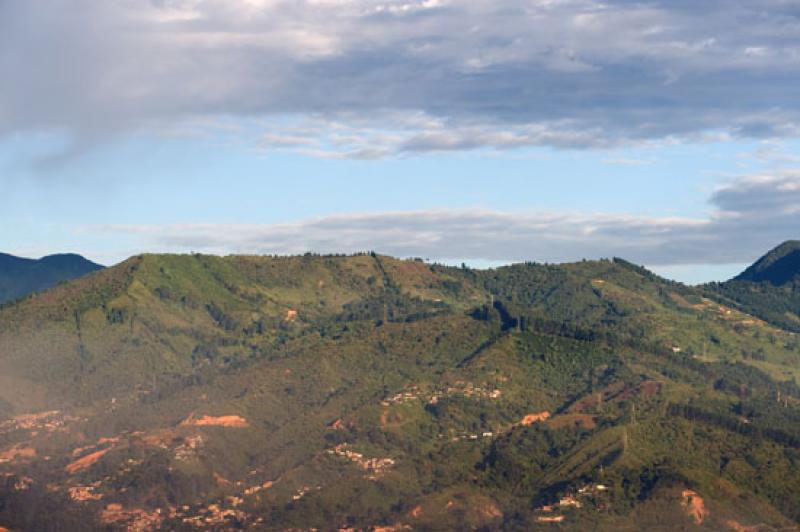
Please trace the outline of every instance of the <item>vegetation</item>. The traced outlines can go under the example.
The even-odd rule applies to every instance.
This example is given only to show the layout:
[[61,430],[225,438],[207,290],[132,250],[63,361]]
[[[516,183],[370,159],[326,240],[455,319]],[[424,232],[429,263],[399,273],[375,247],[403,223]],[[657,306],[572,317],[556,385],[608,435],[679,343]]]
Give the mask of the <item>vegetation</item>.
[[740,275],[733,279],[724,283],[712,283],[705,287],[708,293],[714,297],[722,299],[742,310],[784,329],[800,333],[800,241],[789,241],[776,248],[760,259]]
[[788,527],[800,522],[800,344],[793,332],[755,318],[713,287],[692,288],[665,280],[620,258],[555,266],[530,263],[483,271],[434,265],[366,253],[353,256],[251,257],[143,255],[0,309],[0,525],[15,529],[59,529],[81,521],[83,528],[254,529],[411,527],[422,529],[638,529],[655,526],[679,529],[730,529],[736,526]]

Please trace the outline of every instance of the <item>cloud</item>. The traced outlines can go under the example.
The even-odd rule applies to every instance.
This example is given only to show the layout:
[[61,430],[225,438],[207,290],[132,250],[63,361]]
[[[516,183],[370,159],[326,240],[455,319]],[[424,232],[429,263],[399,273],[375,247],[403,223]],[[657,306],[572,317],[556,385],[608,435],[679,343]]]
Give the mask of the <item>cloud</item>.
[[[800,13],[794,3],[780,0],[713,0],[708,2],[604,0],[121,0],[50,0],[43,2],[0,2],[0,75],[11,82],[0,84],[0,139],[22,131],[64,131],[84,145],[135,131],[173,130],[179,123],[212,117],[259,117],[267,121],[264,144],[318,156],[374,158],[407,154],[487,148],[501,150],[532,146],[588,148],[670,139],[695,139],[713,135],[765,138],[800,136],[800,104],[795,89],[800,83]],[[352,130],[367,129],[351,143],[331,143],[329,126],[338,123]],[[283,130],[288,116],[295,122],[314,120],[321,126],[299,138]],[[422,118],[415,124],[402,120],[404,115]]]
[[191,224],[159,226],[103,226],[86,229],[135,239],[143,249],[163,251],[264,254],[295,254],[307,252],[336,253],[372,250],[403,257],[418,256],[437,260],[460,259],[487,261],[535,261],[558,262],[615,255],[648,265],[726,264],[750,262],[775,244],[800,236],[800,172],[774,176],[755,176],[740,178],[716,190],[709,199],[716,210],[706,219],[670,218],[560,212],[542,213],[510,213],[485,210],[448,210],[340,215],[269,225],[225,225]]
[[640,166],[652,164],[652,161],[643,159],[627,158],[609,158],[602,160],[603,164],[614,166]]

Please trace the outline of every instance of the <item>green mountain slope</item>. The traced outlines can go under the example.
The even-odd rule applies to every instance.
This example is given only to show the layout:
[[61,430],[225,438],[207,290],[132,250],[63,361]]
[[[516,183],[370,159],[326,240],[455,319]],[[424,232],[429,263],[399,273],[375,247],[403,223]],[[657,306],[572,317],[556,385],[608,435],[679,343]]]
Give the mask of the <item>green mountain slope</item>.
[[53,255],[37,260],[21,258],[6,254],[0,253],[0,304],[20,298],[35,292],[41,291],[52,287],[63,281],[71,280],[97,270],[102,267],[78,255],[69,254]]
[[724,283],[714,283],[706,286],[710,292],[743,310],[776,325],[800,333],[800,241],[787,241],[771,251],[735,278]]
[[95,273],[0,310],[0,525],[13,529],[102,528],[227,529],[511,529],[636,530],[654,523],[673,529],[724,529],[738,526],[789,527],[800,521],[800,345],[796,336],[708,297],[700,290],[667,281],[622,260],[585,262],[558,266],[524,264],[482,272],[377,256],[232,257],[145,255]]

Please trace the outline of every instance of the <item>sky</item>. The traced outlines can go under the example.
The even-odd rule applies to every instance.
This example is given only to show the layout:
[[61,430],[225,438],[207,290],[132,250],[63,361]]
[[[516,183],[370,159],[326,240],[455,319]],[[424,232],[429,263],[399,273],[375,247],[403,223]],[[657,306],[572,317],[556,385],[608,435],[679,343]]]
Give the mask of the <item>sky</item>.
[[0,0],[0,251],[31,257],[74,251],[108,266],[141,252],[284,254],[376,251],[398,256],[483,267],[521,261],[558,262],[619,256],[688,283],[727,279],[782,241],[800,237],[800,6],[792,0],[627,1],[555,0],[231,0]]

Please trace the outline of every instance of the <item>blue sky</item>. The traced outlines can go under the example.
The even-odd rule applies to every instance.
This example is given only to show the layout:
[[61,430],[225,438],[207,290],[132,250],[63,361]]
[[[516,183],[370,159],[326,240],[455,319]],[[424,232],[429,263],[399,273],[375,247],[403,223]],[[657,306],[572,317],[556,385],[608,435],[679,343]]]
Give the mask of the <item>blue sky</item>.
[[29,257],[74,250],[107,265],[143,251],[250,253],[347,252],[367,250],[486,266],[521,260],[562,261],[618,255],[648,266],[665,275],[689,282],[728,278],[782,240],[800,236],[800,104],[795,96],[800,68],[800,10],[781,1],[686,3],[681,2],[503,1],[241,0],[109,1],[53,0],[46,10],[22,3],[0,2],[0,74],[15,81],[0,88],[0,250]]

